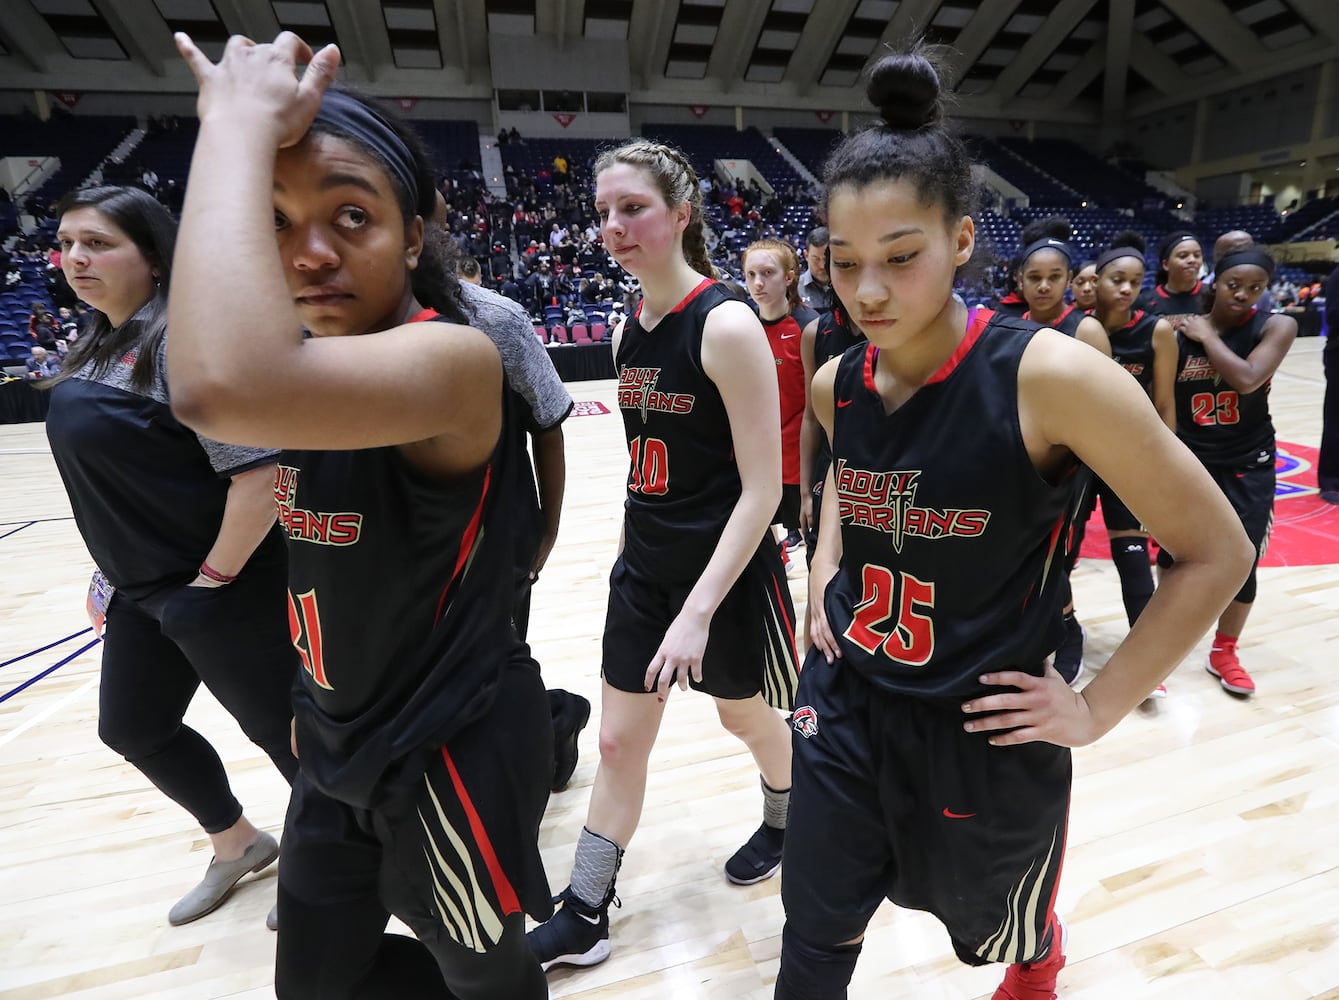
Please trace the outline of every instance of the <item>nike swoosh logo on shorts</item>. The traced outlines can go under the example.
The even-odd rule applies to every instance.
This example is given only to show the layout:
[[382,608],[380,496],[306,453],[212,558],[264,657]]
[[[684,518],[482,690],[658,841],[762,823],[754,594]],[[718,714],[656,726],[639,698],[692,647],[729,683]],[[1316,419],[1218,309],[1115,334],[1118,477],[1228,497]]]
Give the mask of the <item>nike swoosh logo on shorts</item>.
[[951,819],[961,819],[974,818],[977,814],[961,814],[953,812],[948,808],[946,806],[943,810],[943,817]]
[[838,400],[835,405],[839,408],[843,408],[849,406],[853,401],[853,399],[849,399],[845,400]]

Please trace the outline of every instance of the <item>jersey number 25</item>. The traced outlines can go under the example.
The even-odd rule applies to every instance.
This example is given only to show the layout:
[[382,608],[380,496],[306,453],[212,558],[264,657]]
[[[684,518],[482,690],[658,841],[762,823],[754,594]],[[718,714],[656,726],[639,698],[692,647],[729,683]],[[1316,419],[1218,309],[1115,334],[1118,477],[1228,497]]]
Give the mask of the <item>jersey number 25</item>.
[[916,667],[927,665],[933,654],[935,640],[933,620],[926,612],[934,609],[935,585],[921,580],[905,572],[894,573],[883,566],[867,564],[862,569],[862,598],[853,610],[853,619],[845,632],[846,637],[857,646],[872,655],[882,651],[890,660]]

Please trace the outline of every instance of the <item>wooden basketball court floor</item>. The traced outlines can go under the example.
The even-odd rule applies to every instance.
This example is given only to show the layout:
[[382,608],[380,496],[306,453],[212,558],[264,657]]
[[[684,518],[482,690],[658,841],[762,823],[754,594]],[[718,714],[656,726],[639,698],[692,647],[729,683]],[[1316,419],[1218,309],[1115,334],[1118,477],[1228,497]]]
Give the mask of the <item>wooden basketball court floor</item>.
[[[1059,898],[1072,932],[1059,992],[1065,999],[1339,997],[1339,566],[1266,569],[1241,653],[1260,690],[1249,703],[1226,696],[1202,668],[1207,641],[1172,675],[1170,698],[1137,711],[1097,746],[1077,751],[1069,853]],[[222,910],[182,928],[167,925],[167,909],[200,877],[210,857],[207,840],[188,817],[96,739],[98,649],[87,649],[83,603],[90,567],[39,425],[0,428],[0,698],[0,781],[0,997],[10,1000],[49,998],[257,998],[271,996],[274,936],[263,925],[274,898],[274,870],[246,879]],[[743,747],[721,731],[706,697],[675,693],[655,752],[644,819],[621,872],[611,960],[593,970],[550,974],[553,997],[768,999],[777,970],[782,920],[778,878],[746,889],[726,884],[720,865],[759,822],[757,773]],[[535,594],[531,637],[549,683],[583,693],[597,702],[574,781],[549,806],[541,841],[555,891],[564,885],[595,772],[600,635],[626,465],[612,382],[575,385],[578,400],[603,402],[611,412],[568,421],[569,486],[560,541]],[[933,919],[885,905],[872,923],[850,996],[857,998],[914,997],[932,1000],[990,997],[1001,971],[962,967]],[[279,833],[288,789],[208,695],[200,696],[187,718],[219,748],[252,821]],[[1272,404],[1281,440],[1318,446],[1322,390],[1319,341],[1298,342],[1275,381]],[[1073,580],[1091,662],[1101,663],[1126,631],[1116,575],[1108,562],[1083,560]],[[805,598],[802,578],[791,585],[798,606]],[[51,643],[58,645],[17,662],[5,662]]]

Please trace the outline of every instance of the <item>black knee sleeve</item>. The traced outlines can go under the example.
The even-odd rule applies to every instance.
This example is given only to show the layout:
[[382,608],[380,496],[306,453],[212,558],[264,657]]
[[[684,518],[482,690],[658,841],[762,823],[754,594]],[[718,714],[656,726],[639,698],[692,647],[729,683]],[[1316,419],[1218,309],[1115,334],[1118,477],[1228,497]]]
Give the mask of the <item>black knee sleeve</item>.
[[1252,566],[1250,574],[1240,590],[1234,598],[1235,602],[1247,604],[1252,604],[1256,598],[1257,592],[1257,574],[1258,562]]
[[1130,626],[1136,621],[1154,592],[1154,587],[1148,554],[1147,539],[1135,535],[1110,538],[1112,558],[1120,577],[1123,600]]
[[787,922],[783,930],[781,964],[775,987],[774,1000],[846,1000],[848,986],[853,975],[862,944],[832,945],[816,945],[802,939]]

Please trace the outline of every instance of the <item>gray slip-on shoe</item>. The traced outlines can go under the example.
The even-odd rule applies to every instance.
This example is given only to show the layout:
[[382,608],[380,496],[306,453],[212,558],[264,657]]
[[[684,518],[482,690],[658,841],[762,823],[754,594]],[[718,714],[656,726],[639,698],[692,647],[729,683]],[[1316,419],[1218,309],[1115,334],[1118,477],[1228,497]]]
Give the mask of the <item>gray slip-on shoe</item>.
[[271,835],[262,830],[257,840],[235,861],[227,862],[211,861],[203,880],[185,895],[173,906],[168,915],[169,923],[174,926],[188,923],[206,915],[222,904],[240,879],[250,872],[259,872],[274,862],[279,855],[279,845]]
[[267,929],[274,931],[278,931],[278,912],[277,903],[271,909],[267,915],[266,922]]

